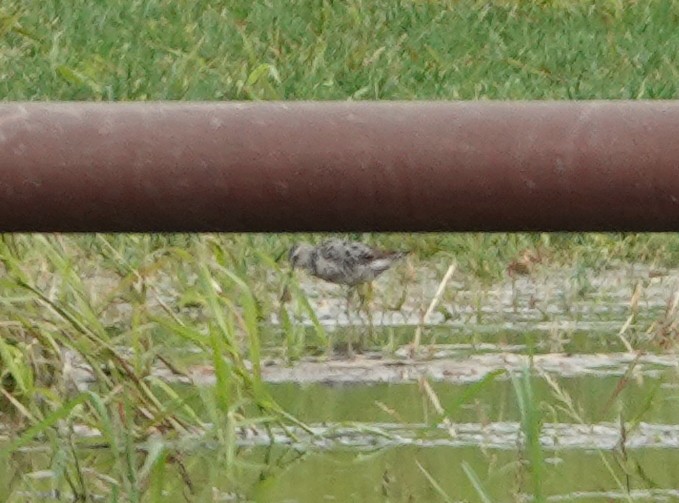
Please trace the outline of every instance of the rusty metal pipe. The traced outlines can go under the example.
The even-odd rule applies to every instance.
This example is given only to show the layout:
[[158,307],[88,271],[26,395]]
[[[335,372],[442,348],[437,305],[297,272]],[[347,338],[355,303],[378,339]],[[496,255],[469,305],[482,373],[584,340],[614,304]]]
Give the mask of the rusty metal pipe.
[[595,231],[679,231],[679,102],[620,102],[392,102],[151,103],[117,104],[85,103],[9,103],[0,105],[0,231],[522,231],[526,230]]

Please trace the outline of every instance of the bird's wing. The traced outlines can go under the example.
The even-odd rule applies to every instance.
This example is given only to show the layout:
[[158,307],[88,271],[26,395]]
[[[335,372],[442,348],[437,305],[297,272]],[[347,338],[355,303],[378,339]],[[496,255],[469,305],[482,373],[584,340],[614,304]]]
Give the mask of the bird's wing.
[[347,265],[361,265],[368,264],[377,259],[384,257],[385,254],[365,244],[358,242],[334,239],[327,241],[321,245],[319,252],[326,260]]

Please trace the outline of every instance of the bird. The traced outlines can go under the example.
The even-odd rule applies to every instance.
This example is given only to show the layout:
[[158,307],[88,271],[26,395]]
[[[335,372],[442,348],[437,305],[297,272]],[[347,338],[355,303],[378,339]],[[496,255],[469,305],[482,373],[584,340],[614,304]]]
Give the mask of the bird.
[[[346,317],[350,320],[350,306],[352,294],[360,286],[364,284],[370,285],[373,280],[386,271],[397,261],[406,256],[407,252],[381,250],[357,241],[350,241],[337,238],[331,238],[315,246],[307,243],[297,243],[290,249],[289,256],[292,274],[296,268],[304,269],[314,276],[328,282],[349,287],[346,299]],[[354,354],[352,343],[353,335],[347,340],[347,351],[350,356]],[[365,294],[359,291],[360,307],[365,304]],[[372,319],[368,311],[368,317],[372,327]]]
[[381,274],[386,271],[397,261],[406,256],[408,252],[398,251],[387,251],[378,249],[357,241],[351,241],[334,238],[325,241],[316,246],[306,243],[299,243],[294,245],[289,252],[289,260],[293,269],[300,268],[307,270],[311,275],[331,283],[354,287],[364,283],[370,283]]

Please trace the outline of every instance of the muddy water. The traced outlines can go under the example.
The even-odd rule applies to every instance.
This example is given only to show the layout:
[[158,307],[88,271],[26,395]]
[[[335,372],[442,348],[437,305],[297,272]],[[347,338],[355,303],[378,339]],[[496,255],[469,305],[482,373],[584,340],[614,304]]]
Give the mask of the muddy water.
[[[391,422],[403,424],[437,423],[440,417],[424,397],[418,384],[378,384],[369,386],[313,384],[301,387],[295,384],[279,384],[272,387],[273,395],[283,407],[302,421],[313,424],[328,422],[339,423],[344,422],[379,423]],[[612,376],[596,377],[581,377],[555,380],[561,390],[577,404],[579,416],[586,424],[618,421],[620,416],[630,421],[638,417],[647,423],[666,424],[679,423],[679,390],[666,383],[666,378],[645,378],[640,382],[632,380],[615,396],[621,378]],[[498,378],[493,383],[489,383],[468,400],[461,402],[470,385],[445,383],[431,384],[433,389],[451,421],[458,423],[475,423],[482,425],[498,422],[521,422],[521,416],[513,384],[510,380]],[[573,414],[557,407],[554,391],[543,379],[535,378],[533,384],[534,398],[545,406],[544,421],[554,423],[574,423]],[[646,399],[654,392],[655,397],[649,407]]]
[[[344,501],[484,501],[469,477],[473,472],[490,501],[528,501],[536,491],[527,462],[521,430],[522,416],[512,376],[520,376],[525,365],[534,365],[530,384],[541,418],[540,438],[543,472],[539,475],[544,496],[552,501],[673,501],[679,498],[679,382],[676,355],[664,351],[626,352],[615,333],[575,331],[566,345],[567,352],[555,353],[533,341],[548,338],[546,333],[487,332],[473,340],[458,335],[456,343],[449,343],[453,334],[437,334],[444,343],[436,345],[428,358],[411,359],[405,355],[368,352],[351,360],[341,357],[306,358],[291,366],[273,359],[264,372],[272,395],[281,406],[311,427],[313,434],[293,428],[294,439],[281,430],[251,435],[240,440],[241,458],[249,467],[241,473],[238,493],[247,500],[291,502]],[[223,483],[210,463],[210,452],[199,452],[194,460],[195,473],[208,484],[233,492],[233,485]],[[435,395],[444,412],[433,406],[430,396]],[[430,385],[430,395],[423,391],[422,378]]]
[[[422,473],[425,469],[447,494],[450,501],[481,501],[462,468],[463,464],[475,472],[483,482],[491,501],[528,500],[532,487],[529,475],[516,468],[523,462],[515,450],[483,449],[471,446],[458,447],[409,445],[360,451],[350,447],[340,447],[325,451],[312,450],[301,454],[292,449],[279,446],[268,448],[260,447],[241,452],[240,457],[249,463],[237,472],[242,490],[234,493],[232,484],[225,480],[224,472],[215,468],[212,453],[204,452],[195,457],[191,466],[197,488],[213,488],[209,491],[198,489],[197,496],[212,497],[211,501],[311,502],[334,501],[398,502],[421,501],[446,501]],[[618,466],[620,459],[615,453],[586,450],[563,450],[556,453],[548,452],[543,479],[546,495],[556,500],[600,501],[627,500],[629,494],[634,501],[673,501],[679,493],[671,488],[679,485],[679,479],[674,468],[679,460],[676,453],[668,449],[641,449],[628,453],[627,463],[646,478],[645,482],[631,481],[628,494],[626,481],[623,487],[614,489],[613,475],[598,467],[608,463],[616,476],[624,480],[624,473]]]
[[[343,317],[343,299],[330,287],[304,283],[314,310],[336,346],[357,333],[364,338],[366,351],[350,360],[340,353],[301,351],[305,355],[290,362],[282,349],[284,336],[273,319],[261,327],[266,354],[262,374],[275,401],[311,429],[251,429],[237,438],[236,464],[224,462],[224,452],[203,443],[183,446],[185,466],[193,487],[192,501],[320,502],[527,501],[541,491],[547,501],[678,501],[679,495],[679,357],[655,337],[654,323],[664,319],[676,287],[677,271],[658,277],[641,268],[627,268],[573,281],[567,272],[497,286],[480,293],[456,284],[453,298],[443,300],[444,313],[437,311],[423,332],[422,345],[415,354],[402,346],[412,341],[416,326],[436,286],[435,281],[410,291],[408,303],[396,313],[375,305],[372,328],[364,318]],[[530,384],[540,424],[537,483],[526,447],[516,383],[527,367],[532,368]],[[200,412],[199,388],[215,386],[206,362],[197,362],[187,381],[159,369],[157,376],[167,379]],[[167,501],[182,501],[187,489],[179,482],[167,486]],[[106,452],[91,452],[103,468],[108,461]],[[40,453],[26,453],[35,466]],[[302,312],[297,322],[309,327]],[[307,338],[313,342],[312,327]]]
[[[279,428],[240,439],[239,459],[244,463],[239,475],[238,494],[246,500],[291,502],[342,501],[482,501],[468,474],[475,473],[491,501],[528,501],[535,491],[522,442],[520,409],[512,380],[499,373],[495,379],[484,382],[473,396],[468,395],[471,383],[431,382],[431,386],[445,412],[439,415],[417,383],[371,384],[313,382],[305,385],[289,382],[269,385],[274,398],[287,410],[311,427],[312,434],[293,427],[293,439]],[[542,446],[543,472],[540,477],[544,496],[555,501],[675,501],[679,496],[679,389],[674,367],[657,368],[652,372],[637,372],[628,365],[608,367],[616,372],[565,377],[555,372],[534,375],[530,382],[541,413],[540,442]],[[192,466],[197,485],[206,484],[233,496],[234,484],[223,481],[208,449],[197,450]],[[620,375],[626,374],[629,378],[623,387]],[[440,487],[436,490],[430,478]]]
[[[193,484],[192,501],[336,502],[484,501],[472,482],[473,473],[489,501],[529,501],[536,491],[521,430],[522,416],[512,375],[518,378],[530,361],[527,348],[540,332],[519,335],[505,332],[485,333],[481,340],[459,340],[454,344],[444,335],[429,357],[414,359],[395,353],[368,352],[351,360],[339,356],[307,358],[292,365],[272,359],[263,372],[275,401],[310,427],[311,433],[298,428],[248,431],[237,439],[236,464],[228,464],[217,447],[200,442],[183,446],[185,466]],[[665,351],[634,353],[622,352],[613,334],[579,332],[572,339],[567,353],[553,353],[546,347],[534,350],[531,387],[541,418],[541,489],[548,501],[676,501],[679,497],[679,383],[676,356]],[[214,385],[203,367],[192,383],[174,383],[175,388],[200,412],[199,387]],[[180,482],[166,487],[168,501],[182,500],[187,490]],[[109,461],[106,452],[88,452],[103,470]],[[33,466],[40,465],[39,453],[26,453]],[[439,402],[443,412],[435,409],[431,396]],[[429,394],[423,390],[423,378],[431,388]],[[46,494],[43,501],[55,500]]]
[[[422,345],[415,354],[407,348],[436,285],[423,283],[410,289],[407,303],[397,313],[374,305],[372,324],[366,317],[345,315],[341,296],[327,285],[303,284],[315,311],[335,346],[350,337],[362,336],[367,350],[350,361],[342,353],[300,357],[291,363],[279,351],[284,335],[274,329],[264,331],[264,344],[271,350],[262,374],[278,404],[311,427],[315,435],[296,429],[294,441],[282,431],[273,430],[274,446],[265,434],[241,439],[242,459],[265,467],[244,472],[238,494],[254,501],[314,502],[319,501],[528,501],[540,491],[550,501],[679,501],[679,359],[658,335],[658,326],[672,325],[677,313],[667,311],[677,287],[677,270],[658,276],[641,267],[629,267],[582,277],[565,270],[477,291],[459,282],[422,332]],[[522,415],[513,377],[520,378],[525,367],[532,367],[531,388],[540,419],[541,471],[537,488],[521,429]],[[219,486],[220,478],[211,474],[209,455],[203,461],[196,460],[196,471]],[[201,369],[192,381],[212,386],[210,376]],[[303,315],[299,321],[308,325],[308,340],[313,340],[313,329]]]

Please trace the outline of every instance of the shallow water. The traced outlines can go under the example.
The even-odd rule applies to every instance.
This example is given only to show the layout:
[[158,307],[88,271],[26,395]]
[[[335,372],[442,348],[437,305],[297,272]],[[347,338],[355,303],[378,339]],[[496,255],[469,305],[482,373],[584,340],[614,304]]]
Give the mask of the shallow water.
[[[318,501],[448,501],[482,501],[468,474],[474,473],[491,501],[529,501],[535,490],[526,462],[525,437],[521,430],[522,416],[512,375],[518,379],[525,362],[525,341],[507,347],[507,333],[485,334],[483,342],[439,346],[439,356],[425,361],[404,360],[397,367],[409,369],[419,366],[421,373],[441,362],[462,368],[485,361],[489,369],[499,371],[486,380],[427,379],[444,412],[438,413],[417,379],[389,382],[312,378],[302,384],[295,379],[268,384],[273,397],[285,409],[312,428],[314,435],[294,428],[295,440],[278,428],[240,439],[242,460],[248,464],[262,462],[265,466],[240,479],[239,494],[253,501],[313,502]],[[561,354],[542,352],[535,356],[531,388],[541,416],[540,441],[545,470],[540,477],[544,496],[555,501],[671,501],[679,497],[679,384],[675,355],[619,353],[615,337],[593,332],[589,341],[584,331],[573,339],[581,353]],[[386,363],[374,354],[351,360],[307,361],[321,370],[334,367],[346,370]],[[209,473],[209,452],[196,452],[195,469],[201,478]],[[279,377],[304,365],[273,367]],[[199,401],[190,399],[191,386],[176,385],[188,393],[189,402],[199,407]]]
[[[413,501],[482,501],[469,476],[473,472],[491,501],[528,501],[535,492],[521,430],[522,417],[514,384],[508,373],[499,373],[491,380],[474,383],[429,382],[445,413],[437,412],[418,382],[358,384],[312,382],[308,384],[288,382],[267,385],[276,402],[311,428],[312,434],[295,427],[286,432],[279,428],[253,430],[239,437],[235,464],[226,463],[218,448],[200,441],[184,449],[184,463],[194,491],[191,497],[197,501],[311,502],[328,501],[408,502]],[[540,440],[544,460],[541,478],[543,495],[556,501],[672,501],[679,497],[679,404],[679,383],[675,367],[661,366],[650,373],[632,370],[622,387],[622,377],[631,364],[612,364],[616,374],[559,375],[558,370],[535,375],[529,380],[542,417]],[[195,385],[177,384],[173,386],[200,412],[200,403]],[[25,500],[57,500],[56,495],[39,491],[40,481],[33,478]],[[106,451],[84,451],[105,474],[109,456]],[[166,486],[167,499],[182,498],[187,489],[177,481]],[[23,453],[34,470],[49,461],[38,451]],[[455,357],[462,364],[474,357],[488,355],[488,346],[485,353]],[[623,449],[621,421],[625,424]]]
[[[403,346],[412,341],[424,303],[407,305],[402,312],[376,312],[372,326],[364,319],[342,319],[340,297],[323,300],[321,293],[307,285],[313,306],[333,343],[339,347],[348,337],[363,337],[365,352],[352,359],[319,347],[290,362],[282,350],[285,334],[270,320],[262,326],[264,353],[263,379],[277,404],[310,427],[310,432],[297,428],[249,429],[238,436],[234,463],[226,462],[223,451],[199,439],[182,446],[184,464],[191,483],[191,495],[175,474],[168,478],[167,500],[293,502],[346,501],[391,502],[432,501],[482,501],[481,491],[492,501],[528,501],[541,489],[546,501],[677,501],[679,495],[679,358],[653,338],[653,322],[662,318],[676,286],[671,276],[649,279],[648,271],[627,269],[590,278],[591,292],[583,297],[563,287],[564,277],[522,280],[487,290],[484,304],[475,306],[473,292],[459,291],[454,300],[454,316],[435,316],[423,331],[422,346],[414,353]],[[182,379],[159,367],[156,376],[167,380],[208,421],[199,396],[201,387],[215,386],[210,366],[183,352],[190,379]],[[517,392],[526,368],[533,369],[528,379],[540,425],[540,488],[536,487],[522,423],[525,419]],[[36,475],[31,480],[31,491],[49,487],[48,459],[38,450],[21,454]],[[82,454],[93,458],[104,474],[111,457],[104,451],[88,450]],[[640,280],[644,280],[639,310],[631,308],[629,297]],[[53,493],[25,493],[25,501],[57,499]],[[313,328],[307,328],[307,341],[313,341]],[[303,316],[298,323],[311,326]],[[633,313],[634,321],[623,329]]]
[[[347,447],[324,451],[313,451],[301,454],[282,447],[251,449],[242,456],[252,467],[240,471],[241,490],[234,494],[232,485],[225,482],[219,471],[214,469],[209,453],[197,456],[192,467],[196,476],[196,487],[215,487],[211,494],[222,494],[222,500],[276,502],[362,501],[374,502],[445,501],[424,475],[423,469],[435,480],[452,501],[480,501],[462,465],[479,475],[492,501],[525,500],[533,490],[529,475],[518,476],[516,466],[522,462],[516,451],[459,447],[409,445],[360,451]],[[627,498],[627,484],[623,470],[617,467],[618,459],[615,453],[568,450],[550,454],[545,465],[544,483],[545,495],[570,500],[580,494],[579,501],[608,501]],[[641,449],[630,452],[627,462],[640,474],[630,480],[629,487],[637,501],[671,501],[678,493],[663,487],[678,487],[679,475],[675,469],[679,456],[675,451],[664,449]],[[592,467],[603,466],[603,459],[612,466],[613,474]],[[618,478],[623,486],[617,487],[614,477]],[[263,468],[254,468],[259,463]]]

